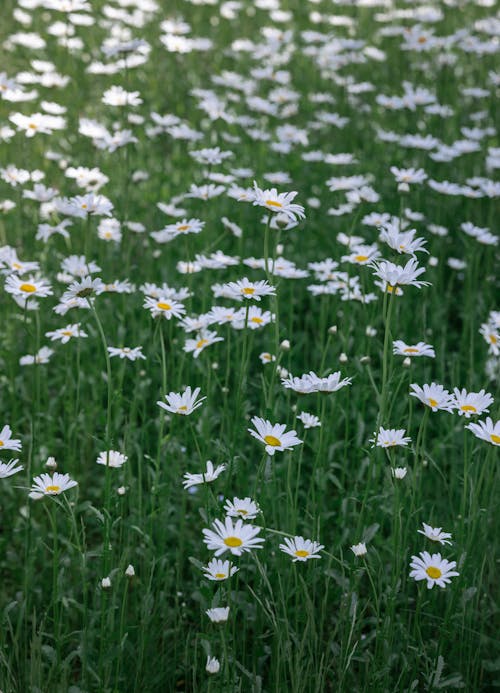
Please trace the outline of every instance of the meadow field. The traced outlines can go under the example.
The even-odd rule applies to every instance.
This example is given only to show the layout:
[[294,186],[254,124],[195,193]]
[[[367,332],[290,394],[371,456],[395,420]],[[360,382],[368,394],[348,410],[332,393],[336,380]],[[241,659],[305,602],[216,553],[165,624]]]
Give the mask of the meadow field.
[[497,119],[500,19],[494,0],[2,0],[0,10],[0,387],[0,693],[211,693],[492,691],[500,688],[499,514],[500,284],[498,244],[500,146]]

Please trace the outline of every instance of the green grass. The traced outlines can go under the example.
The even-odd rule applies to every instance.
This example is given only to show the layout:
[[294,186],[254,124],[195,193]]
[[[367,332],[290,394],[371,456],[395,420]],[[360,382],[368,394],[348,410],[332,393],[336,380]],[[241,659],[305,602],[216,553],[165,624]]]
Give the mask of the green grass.
[[[235,20],[221,18],[218,7],[168,0],[146,21],[112,22],[152,45],[146,64],[108,76],[87,73],[90,60],[106,60],[98,48],[111,32],[103,1],[92,0],[94,27],[75,27],[84,50],[69,51],[47,30],[62,14],[41,8],[30,10],[32,30],[46,39],[45,49],[4,48],[2,66],[9,78],[31,69],[30,59],[50,60],[71,81],[63,88],[26,85],[40,92],[33,103],[0,102],[0,127],[7,126],[12,112],[38,113],[42,99],[66,106],[67,128],[27,139],[21,131],[0,144],[2,164],[45,172],[44,183],[68,198],[85,192],[63,174],[66,166],[99,167],[110,179],[100,191],[112,201],[116,220],[142,222],[147,232],[139,235],[122,226],[122,243],[107,243],[96,236],[100,218],[74,219],[68,239],[35,240],[38,224],[62,221],[64,214],[41,218],[40,205],[0,179],[0,200],[11,199],[17,207],[0,215],[0,246],[13,246],[22,261],[36,261],[55,292],[32,311],[18,307],[8,292],[0,290],[0,429],[7,423],[23,445],[19,453],[0,450],[0,463],[18,456],[23,472],[1,480],[0,527],[0,689],[5,693],[165,691],[365,691],[493,690],[500,682],[498,651],[498,448],[474,436],[458,413],[432,412],[409,394],[411,382],[488,391],[498,400],[478,419],[498,421],[499,358],[485,371],[489,347],[478,331],[498,305],[498,250],[464,234],[459,225],[468,220],[495,233],[495,197],[443,196],[424,183],[399,194],[390,166],[423,168],[430,179],[464,183],[473,176],[496,177],[486,166],[487,147],[499,147],[497,136],[482,137],[479,150],[446,163],[433,161],[424,150],[381,141],[376,130],[433,135],[448,145],[464,137],[460,127],[495,127],[495,54],[465,52],[459,40],[449,50],[456,64],[440,65],[442,50],[404,51],[399,36],[383,36],[379,29],[400,23],[377,21],[384,8],[281,1],[293,18],[282,23],[248,2]],[[307,216],[296,228],[281,232],[266,229],[264,209],[223,195],[207,201],[184,198],[185,217],[205,221],[203,232],[160,245],[148,234],[176,221],[156,207],[206,181],[206,169],[187,152],[216,145],[235,154],[211,173],[249,166],[255,175],[235,181],[243,187],[273,187],[262,177],[268,172],[287,171],[292,182],[277,186],[280,192],[295,190]],[[256,330],[211,326],[224,340],[206,348],[197,359],[183,349],[186,336],[179,321],[151,319],[139,287],[146,282],[189,288],[192,295],[183,302],[189,317],[208,312],[213,305],[240,308],[240,302],[214,297],[211,286],[247,277],[272,282],[278,295],[256,304],[280,317],[276,323]],[[378,230],[361,222],[373,210],[400,216],[407,207],[425,217],[408,225],[427,241],[428,255],[418,253],[429,287],[406,286],[402,297],[387,298],[374,284],[373,268],[342,262],[349,250],[336,240],[339,232],[378,242]],[[248,80],[251,70],[274,64],[257,52],[229,51],[236,38],[263,44],[263,26],[293,31],[289,58],[273,66],[291,72],[289,88],[299,93],[298,112],[283,119],[250,111],[240,90],[213,84],[212,77],[230,69]],[[300,269],[330,257],[377,300],[367,303],[308,292],[315,276],[289,280],[245,265],[181,275],[176,264],[218,250],[241,259],[266,256],[266,236],[272,258],[281,242],[284,256]],[[257,500],[263,549],[230,558],[240,571],[220,584],[205,579],[202,569],[214,555],[203,542],[202,530],[224,516],[224,501],[235,496]],[[58,277],[63,259],[75,253],[99,264],[102,281],[129,280],[137,289],[131,294],[106,293],[89,299],[92,310],[74,309],[61,317],[52,310],[67,287]],[[386,52],[385,59],[327,67],[311,54],[301,31],[315,30],[336,39],[359,39]],[[402,95],[404,80],[430,90],[454,112],[446,118],[426,113],[422,107],[392,111],[376,104],[377,95]],[[329,192],[326,182],[331,176],[369,175],[380,201],[361,204],[342,217],[327,212],[345,202],[345,192]],[[445,590],[409,578],[411,557],[425,550],[456,562],[458,575]],[[168,53],[159,40],[161,20],[182,16],[191,26],[191,37],[211,37],[211,50],[184,54]],[[338,370],[353,383],[332,394],[299,395],[281,385],[279,367],[298,377],[312,370],[323,376]],[[248,432],[254,415],[296,430],[303,444],[270,457]],[[109,154],[77,132],[81,117],[131,128],[138,141]],[[488,40],[473,24],[493,11],[468,2],[460,9],[433,2],[444,14],[432,27],[440,37],[465,29],[484,42]],[[192,89],[213,89],[235,116],[252,115],[270,141],[253,140],[246,125],[206,118]],[[57,496],[32,501],[27,493],[50,455],[79,486]],[[204,135],[198,143],[149,134],[152,112],[174,114]],[[189,416],[166,415],[156,402],[188,385],[201,388],[204,404]],[[278,548],[284,537],[299,535],[324,544],[321,559],[295,563]],[[277,127],[287,124],[307,130],[310,142],[283,155],[273,150]],[[409,368],[391,351],[394,339],[433,344],[437,358],[415,358]],[[125,109],[102,104],[103,91],[117,84],[140,92],[143,105]],[[407,430],[411,445],[384,450],[369,443],[377,426]],[[204,472],[207,459],[227,467],[215,482],[184,491],[183,474]],[[353,153],[358,163],[340,166],[302,161],[302,152]],[[78,322],[89,337],[51,343],[44,333]],[[24,29],[12,16],[16,2],[3,0],[1,41]],[[452,533],[452,546],[437,546],[417,532],[424,522]],[[107,359],[106,346],[140,346],[147,360]],[[116,449],[129,457],[119,470],[95,464],[98,454]],[[313,126],[321,109],[350,118],[345,128]],[[41,345],[55,350],[48,364],[20,366],[20,357],[36,353]],[[204,611],[216,606],[231,606],[227,623],[211,623]],[[339,78],[374,84],[371,92],[351,95]],[[318,415],[323,425],[306,431],[296,417],[301,410]],[[402,265],[409,259],[379,241],[381,256]],[[265,99],[275,84],[256,79],[255,95]],[[463,87],[488,88],[485,99],[463,96]],[[244,230],[239,239],[220,222],[225,215]],[[308,96],[320,92],[332,95],[336,103],[314,104]],[[219,673],[204,670],[208,654],[221,660]],[[328,23],[330,14],[350,18],[352,28]],[[365,541],[366,557],[355,557],[350,546]],[[429,223],[449,228],[445,238],[429,232]],[[402,481],[390,476],[395,466],[409,469]],[[144,124],[125,124],[131,112],[144,116]],[[261,364],[262,351],[277,355],[275,364]],[[149,179],[134,183],[132,173],[146,170]],[[464,269],[451,269],[448,258],[464,260]],[[314,24],[310,12],[321,12],[324,21]],[[397,3],[399,10],[415,8],[415,3]],[[130,563],[136,576],[124,575]]]

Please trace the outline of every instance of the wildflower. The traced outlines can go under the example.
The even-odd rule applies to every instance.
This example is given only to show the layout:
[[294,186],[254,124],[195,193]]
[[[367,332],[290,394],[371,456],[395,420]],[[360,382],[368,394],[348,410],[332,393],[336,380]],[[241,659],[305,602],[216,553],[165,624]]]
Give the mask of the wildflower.
[[[341,375],[340,371],[335,372],[327,376],[322,378],[318,376],[312,371],[309,374],[310,380],[315,392],[319,392],[328,394],[335,392],[344,387],[352,383],[352,379],[350,377],[341,379]],[[341,354],[339,358],[340,362],[345,362],[348,360],[346,354]]]
[[459,390],[458,388],[454,388],[453,394],[454,398],[454,405],[460,416],[465,416],[468,420],[471,415],[479,415],[490,412],[488,407],[493,403],[494,400],[491,394],[487,393],[483,390],[477,393],[472,392],[468,393],[465,389]]
[[443,545],[452,543],[448,539],[452,537],[451,533],[443,532],[441,527],[435,528],[423,522],[423,530],[416,530],[425,536],[432,541],[437,542]]
[[430,555],[426,550],[417,556],[413,556],[410,565],[412,569],[409,575],[417,581],[426,580],[428,589],[432,589],[435,583],[442,588],[451,582],[451,578],[459,575],[459,573],[452,570],[457,566],[455,561],[450,562],[442,558],[440,553]]
[[110,577],[103,577],[101,581],[101,587],[104,589],[109,589],[111,586],[111,581]]
[[237,519],[234,525],[230,517],[226,517],[224,523],[217,519],[212,524],[213,530],[209,529],[203,529],[204,542],[210,550],[215,550],[215,557],[219,556],[228,550],[234,555],[239,556],[244,552],[248,552],[254,549],[260,549],[264,539],[256,537],[262,528],[243,523],[242,519]]
[[427,356],[435,358],[434,348],[424,342],[419,342],[414,345],[407,345],[403,340],[395,340],[393,343],[393,354],[412,358],[422,356]]
[[284,378],[281,381],[284,388],[294,390],[298,394],[302,395],[311,393],[316,391],[315,387],[309,374],[305,374],[304,376],[298,377],[289,376]]
[[276,361],[276,357],[272,354],[268,352],[261,352],[263,353],[259,354],[259,358],[264,365],[272,362]]
[[425,268],[419,267],[416,259],[412,258],[404,266],[400,266],[388,261],[383,260],[379,261],[375,261],[370,265],[374,270],[375,275],[392,287],[399,285],[411,285],[419,287],[430,285],[429,282],[417,280],[418,276],[425,272]]
[[51,349],[44,346],[34,355],[27,355],[20,358],[19,361],[20,365],[34,365],[45,364],[49,362],[50,358],[55,352]]
[[207,609],[206,612],[211,622],[216,623],[222,623],[227,621],[229,615],[230,607],[218,607],[216,608]]
[[12,439],[12,431],[9,425],[5,425],[0,432],[0,451],[9,450],[20,451],[22,446],[20,439]]
[[209,460],[206,464],[206,473],[197,474],[185,473],[183,484],[184,488],[187,489],[200,484],[209,483],[217,479],[220,474],[226,469],[226,465],[224,464],[217,466],[214,470],[213,463]]
[[19,296],[26,299],[34,297],[46,297],[52,295],[52,290],[49,283],[43,279],[37,279],[31,276],[27,279],[22,279],[15,275],[12,274],[7,277],[5,285],[5,291],[15,296]]
[[86,299],[88,300],[94,293],[99,292],[102,287],[102,281],[98,278],[93,278],[90,276],[86,276],[81,279],[71,283],[66,292],[62,295],[61,300],[63,304],[71,301],[76,298]]
[[364,557],[367,553],[367,549],[366,544],[361,542],[357,544],[350,547],[352,551],[356,557]]
[[132,348],[128,347],[107,347],[107,350],[111,358],[117,356],[122,360],[126,358],[131,361],[135,361],[139,359],[147,359],[142,352],[142,346]]
[[134,577],[135,575],[135,570],[132,564],[129,564],[126,569],[125,571],[125,575],[130,578]]
[[416,384],[411,384],[410,387],[414,392],[410,392],[410,396],[415,396],[425,405],[430,407],[433,412],[440,410],[443,410],[451,413],[454,407],[452,395],[441,385],[432,382],[431,385],[425,384],[421,387]]
[[305,412],[301,412],[297,417],[303,424],[305,429],[307,429],[321,426],[320,418],[312,414]]
[[407,474],[407,468],[405,467],[394,467],[396,468],[391,468],[391,473],[394,479],[400,480],[404,479]]
[[157,400],[157,405],[169,412],[186,416],[191,414],[196,409],[201,406],[206,397],[202,397],[197,399],[200,392],[199,386],[192,391],[190,386],[188,386],[181,395],[181,393],[170,392],[165,398],[167,400],[167,404]]
[[253,417],[251,421],[257,430],[247,429],[252,436],[264,444],[266,452],[270,455],[274,455],[276,451],[283,451],[291,449],[294,446],[301,444],[302,442],[296,435],[295,430],[285,432],[286,424],[277,424],[273,425],[270,421],[257,417]]
[[232,501],[226,500],[224,507],[227,516],[232,517],[240,517],[245,520],[254,519],[259,514],[260,510],[256,502],[248,497],[241,499],[234,497]]
[[252,195],[253,199],[253,205],[262,206],[273,212],[286,215],[292,221],[296,221],[296,218],[305,218],[304,207],[300,205],[292,203],[298,192],[278,193],[276,188],[261,190],[254,180]]
[[172,317],[181,318],[185,314],[186,310],[182,303],[166,297],[154,298],[150,297],[146,297],[144,302],[143,307],[149,310],[153,318],[159,317],[163,317],[169,321]]
[[276,292],[274,287],[269,284],[266,280],[261,280],[257,282],[252,282],[246,277],[235,282],[230,282],[221,288],[226,291],[229,297],[239,300],[246,299],[252,299],[260,302],[262,296],[275,295]]
[[219,672],[220,668],[220,663],[218,659],[214,657],[207,656],[206,669],[207,672],[211,674],[215,674]]
[[56,330],[45,333],[45,336],[50,338],[52,342],[53,341],[60,340],[62,344],[66,344],[71,338],[76,337],[74,338],[80,337],[84,338],[88,337],[87,333],[80,329],[80,323],[75,324],[70,324],[63,328],[59,328]]
[[15,474],[23,470],[24,467],[22,465],[16,466],[20,460],[16,459],[13,459],[6,463],[0,463],[0,478],[6,478]]
[[40,499],[45,496],[52,496],[59,495],[69,489],[77,485],[76,481],[70,479],[69,474],[63,474],[56,472],[52,476],[48,473],[44,473],[39,476],[34,477],[31,492],[29,493],[29,497],[36,500]]
[[476,423],[470,423],[465,427],[473,432],[475,436],[496,446],[500,446],[500,420],[494,423],[490,417],[487,417],[486,421],[479,421]]
[[293,562],[304,562],[310,559],[322,557],[318,553],[325,547],[318,542],[305,539],[301,536],[296,536],[292,539],[288,538],[284,539],[285,544],[280,544],[279,547],[283,552],[293,557]]
[[122,466],[128,460],[127,456],[117,451],[111,450],[109,451],[101,452],[96,460],[97,464],[108,466],[114,468],[118,468]]
[[196,339],[188,339],[183,347],[184,351],[188,353],[192,352],[194,358],[198,358],[199,354],[208,346],[217,342],[223,341],[223,337],[218,337],[215,332],[208,330],[203,330],[198,334]]
[[232,561],[214,558],[209,562],[207,566],[203,568],[205,575],[209,580],[218,581],[223,581],[235,574],[239,569],[230,562]]
[[374,432],[374,437],[370,441],[375,446],[386,448],[398,446],[407,446],[411,441],[411,437],[405,437],[405,429],[384,429],[381,425],[378,434]]

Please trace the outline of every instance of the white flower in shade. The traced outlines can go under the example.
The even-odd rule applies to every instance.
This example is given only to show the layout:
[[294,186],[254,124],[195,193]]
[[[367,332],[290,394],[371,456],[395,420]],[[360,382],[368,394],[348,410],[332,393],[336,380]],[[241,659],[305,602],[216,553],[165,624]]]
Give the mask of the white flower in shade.
[[429,384],[431,385],[425,384],[421,387],[416,384],[411,384],[410,388],[414,391],[409,394],[418,398],[424,405],[429,406],[434,413],[439,410],[443,410],[452,413],[454,408],[453,397],[442,385],[434,383]]
[[456,567],[456,561],[450,562],[442,558],[440,553],[430,555],[426,550],[417,556],[413,556],[410,565],[412,569],[409,575],[417,581],[426,580],[428,589],[432,589],[435,583],[442,588],[451,582],[451,578],[460,574],[452,569]]
[[297,417],[303,424],[305,429],[308,429],[321,426],[321,422],[318,416],[305,412],[301,412]]
[[80,337],[85,338],[89,336],[80,328],[80,323],[75,324],[70,324],[63,328],[59,328],[56,330],[45,333],[45,336],[50,338],[52,342],[59,340],[62,344],[66,344],[71,338],[75,338]]
[[224,464],[218,466],[214,469],[213,463],[209,460],[206,464],[206,472],[199,474],[184,473],[184,478],[183,485],[185,489],[205,483],[210,483],[217,479],[220,474],[226,469],[226,465]]
[[12,439],[12,431],[9,425],[5,425],[0,432],[0,451],[9,450],[20,451],[22,446],[20,439]]
[[6,463],[0,463],[0,478],[6,478],[15,474],[23,470],[24,467],[22,465],[16,466],[20,460],[16,459],[13,459]]
[[61,298],[61,302],[64,303],[71,301],[76,298],[85,299],[89,299],[94,294],[102,290],[103,282],[98,278],[93,278],[90,276],[86,276],[81,279],[71,283],[67,290],[64,293]]
[[451,533],[443,532],[441,527],[435,528],[422,522],[423,530],[416,530],[425,536],[429,539],[434,542],[438,542],[443,545],[452,543],[447,540],[452,537]]
[[394,467],[396,468],[391,468],[391,473],[394,479],[400,480],[404,479],[407,474],[407,468],[405,467]]
[[356,557],[364,557],[367,553],[367,549],[366,544],[361,542],[357,544],[350,547],[352,551]]
[[466,426],[466,428],[472,431],[476,437],[477,437],[496,446],[500,446],[500,420],[493,424],[493,420],[489,417],[487,417],[486,421],[479,421],[476,423],[471,423]]
[[183,304],[170,298],[162,297],[158,298],[146,297],[144,302],[143,307],[149,310],[153,318],[162,317],[169,320],[173,317],[180,318],[185,314],[186,310]]
[[435,356],[434,348],[424,342],[419,342],[414,345],[409,345],[401,340],[395,340],[393,343],[393,354],[414,358],[412,357],[426,356],[434,358]]
[[292,221],[296,221],[296,218],[305,218],[304,207],[300,205],[291,203],[298,193],[296,192],[278,193],[276,188],[261,190],[254,180],[252,196],[253,205],[262,206],[273,212],[285,215]]
[[295,430],[285,432],[286,424],[273,424],[269,421],[258,417],[253,417],[251,421],[254,427],[258,430],[248,429],[249,433],[255,438],[264,444],[266,452],[270,455],[274,455],[276,451],[283,451],[288,450],[297,445],[303,443],[297,436]]
[[260,301],[262,296],[275,295],[276,292],[274,287],[269,284],[266,280],[261,280],[256,282],[252,282],[246,277],[243,279],[223,285],[222,290],[226,292],[227,296],[238,300],[249,299]]
[[417,280],[418,276],[425,272],[425,268],[419,267],[416,259],[412,258],[404,266],[400,266],[388,261],[382,260],[371,263],[375,275],[392,287],[399,285],[411,285],[419,287],[429,285],[429,282]]
[[234,517],[239,517],[245,520],[254,519],[259,514],[260,510],[256,502],[248,497],[241,499],[234,497],[232,501],[226,500],[224,507],[227,516]]
[[112,450],[106,451],[100,453],[96,461],[98,464],[115,468],[119,468],[128,460],[127,456],[117,451]]
[[127,359],[133,361],[140,359],[147,359],[142,352],[142,345],[137,347],[107,347],[107,350],[111,358],[117,356],[121,359]]
[[204,574],[209,580],[216,581],[222,581],[227,579],[239,571],[239,568],[233,565],[231,561],[214,558],[210,561],[206,567],[203,567]]
[[215,657],[207,656],[206,669],[207,672],[211,674],[215,674],[219,672],[220,668],[220,664],[219,660]]
[[37,279],[31,276],[27,279],[22,279],[15,275],[12,274],[7,277],[5,285],[5,291],[16,296],[22,297],[26,299],[35,297],[39,298],[49,296],[53,293],[49,283],[43,279]]
[[230,607],[217,607],[215,608],[211,608],[206,610],[206,614],[207,614],[211,622],[216,623],[222,623],[227,621],[229,615]]
[[44,473],[39,476],[34,477],[31,492],[29,493],[29,497],[36,500],[40,499],[45,496],[52,496],[59,495],[69,489],[77,485],[76,481],[70,479],[69,474],[63,474],[56,472],[52,476],[48,473]]
[[374,437],[370,441],[375,446],[386,448],[398,446],[407,446],[411,441],[411,437],[405,437],[405,429],[385,429],[381,426],[378,433],[374,433]]
[[296,536],[292,539],[288,538],[284,538],[285,543],[279,545],[280,550],[293,557],[293,562],[304,562],[310,559],[322,557],[318,553],[325,547],[318,542],[303,538],[302,536]]
[[186,353],[193,353],[193,358],[198,358],[199,354],[207,347],[217,342],[223,341],[223,338],[217,336],[216,332],[208,330],[203,330],[198,334],[196,339],[187,339],[183,348]]
[[111,581],[110,577],[103,577],[101,581],[101,587],[104,589],[109,589],[111,586]]
[[262,548],[263,538],[256,537],[262,529],[245,523],[240,519],[236,520],[235,525],[230,517],[226,517],[223,524],[218,518],[212,524],[212,529],[203,529],[204,542],[210,550],[215,550],[215,556],[217,557],[229,550],[234,555],[239,556],[244,552]]
[[460,416],[464,416],[468,419],[472,415],[479,415],[489,412],[489,406],[495,401],[491,394],[487,393],[483,390],[477,393],[473,392],[468,393],[465,389],[459,390],[458,388],[454,388],[453,394],[454,398],[454,404]]
[[313,391],[327,394],[335,392],[344,387],[352,383],[352,378],[345,378],[341,379],[341,375],[340,371],[335,372],[325,377],[319,377],[312,371],[308,374],[313,387]]
[[187,386],[183,393],[179,393],[171,392],[164,397],[167,401],[166,404],[160,401],[157,401],[157,405],[169,412],[186,416],[191,414],[196,409],[201,406],[206,397],[202,397],[197,399],[200,392],[199,386],[192,391],[190,386]]
[[135,570],[132,564],[129,564],[125,571],[125,575],[130,578],[134,577],[135,575]]

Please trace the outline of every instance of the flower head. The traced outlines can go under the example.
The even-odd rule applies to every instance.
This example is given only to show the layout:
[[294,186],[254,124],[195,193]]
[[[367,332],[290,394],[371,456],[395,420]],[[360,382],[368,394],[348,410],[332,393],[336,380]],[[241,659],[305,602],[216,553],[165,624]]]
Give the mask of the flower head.
[[239,569],[230,562],[232,561],[215,558],[210,561],[206,567],[203,567],[204,574],[209,580],[216,581],[223,581],[235,574]]
[[285,451],[303,442],[297,437],[295,430],[285,432],[286,424],[273,424],[269,421],[258,417],[253,417],[251,421],[257,430],[248,429],[250,434],[265,445],[265,449],[268,454],[272,456],[277,451]]
[[255,181],[252,195],[253,199],[253,205],[262,206],[275,213],[286,215],[291,220],[295,222],[297,218],[305,218],[304,207],[300,205],[292,203],[298,192],[278,193],[276,188],[268,189],[260,189]]
[[280,544],[279,548],[293,558],[293,562],[304,562],[310,559],[322,557],[318,553],[325,547],[318,542],[303,538],[302,536],[296,536],[292,539],[288,538],[284,538],[284,544]]
[[425,536],[432,541],[437,542],[443,545],[452,543],[448,539],[452,537],[451,533],[443,532],[441,527],[435,528],[423,522],[423,530],[416,530]]
[[56,472],[52,475],[45,473],[33,478],[32,491],[29,493],[29,497],[36,500],[40,499],[45,496],[52,496],[59,495],[69,489],[77,485],[76,481],[70,479],[69,474],[63,474]]
[[453,397],[443,386],[432,382],[430,385],[426,384],[421,387],[416,384],[411,384],[410,387],[413,391],[409,395],[416,397],[425,405],[431,408],[434,413],[439,410],[443,410],[452,413],[454,408]]
[[199,474],[184,473],[184,478],[183,485],[185,489],[191,488],[191,487],[205,483],[209,483],[217,479],[220,474],[226,469],[226,465],[223,464],[214,469],[213,464],[209,459],[206,464],[206,472]]
[[456,562],[450,562],[442,558],[440,553],[430,555],[426,550],[417,556],[412,556],[410,577],[413,577],[416,581],[427,580],[427,589],[432,589],[435,583],[442,588],[451,582],[451,578],[460,574],[452,569],[456,567]]
[[234,555],[239,556],[244,552],[262,548],[263,538],[257,537],[262,528],[247,524],[244,524],[240,518],[236,520],[235,525],[230,517],[226,517],[224,523],[217,519],[212,524],[212,529],[203,529],[204,542],[210,550],[215,550],[215,556],[217,557],[229,550]]
[[476,437],[477,437],[496,446],[500,446],[500,421],[493,423],[493,420],[489,417],[487,417],[486,421],[479,421],[476,423],[471,423],[466,426],[467,429],[472,431]]
[[206,397],[202,397],[197,399],[200,392],[199,386],[192,391],[190,386],[187,386],[183,393],[170,392],[165,398],[167,400],[167,404],[160,401],[157,401],[158,406],[172,413],[186,416],[190,414],[196,409],[202,405]]
[[109,450],[110,451],[101,452],[96,460],[97,464],[117,468],[121,467],[128,460],[127,456],[117,451]]

